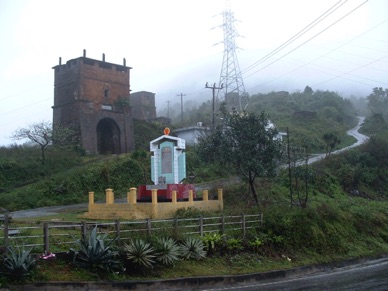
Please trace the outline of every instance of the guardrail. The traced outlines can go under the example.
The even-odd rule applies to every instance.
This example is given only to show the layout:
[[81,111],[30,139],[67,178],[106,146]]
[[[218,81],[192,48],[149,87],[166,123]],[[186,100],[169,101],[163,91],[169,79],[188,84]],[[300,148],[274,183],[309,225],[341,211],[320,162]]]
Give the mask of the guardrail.
[[34,253],[62,252],[67,251],[72,247],[76,245],[79,240],[86,236],[91,229],[97,226],[99,233],[106,234],[110,237],[118,237],[120,242],[133,238],[151,236],[149,235],[178,237],[189,236],[203,236],[207,233],[217,232],[223,234],[244,237],[249,229],[257,229],[262,226],[263,218],[263,214],[242,214],[233,216],[217,216],[207,217],[201,216],[196,218],[152,220],[151,219],[132,221],[96,222],[44,222],[39,225],[19,225],[14,222],[10,223],[8,215],[4,216],[3,225],[0,229],[0,244],[6,252],[6,247],[10,245],[15,246],[33,248]]

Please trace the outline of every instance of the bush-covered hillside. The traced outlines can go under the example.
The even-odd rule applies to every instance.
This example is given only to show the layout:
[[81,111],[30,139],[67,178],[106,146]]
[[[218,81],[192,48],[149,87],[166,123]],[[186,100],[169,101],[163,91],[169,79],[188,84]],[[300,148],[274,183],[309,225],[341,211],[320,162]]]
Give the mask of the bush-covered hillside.
[[[222,235],[218,233],[209,233],[200,239],[206,246],[200,250],[209,257],[198,260],[178,260],[174,267],[160,266],[157,262],[140,275],[132,264],[125,271],[114,274],[106,271],[98,273],[99,279],[110,280],[132,280],[141,277],[146,279],[239,274],[289,268],[304,265],[368,256],[380,255],[388,252],[388,130],[382,113],[372,113],[366,120],[362,130],[371,137],[368,143],[339,154],[329,155],[319,162],[279,168],[277,175],[256,177],[255,184],[258,204],[253,198],[244,180],[232,179],[230,175],[236,173],[230,167],[230,160],[202,159],[200,146],[187,148],[187,172],[195,174],[195,183],[215,180],[214,187],[224,187],[224,212],[210,213],[189,209],[177,212],[176,217],[217,216],[246,213],[263,213],[263,225],[249,231],[244,235]],[[68,168],[60,170],[60,165],[52,165],[52,174],[47,168],[42,172],[27,173],[33,168],[26,169],[25,176],[16,170],[14,175],[8,174],[13,183],[6,184],[8,180],[3,178],[3,190],[0,194],[0,205],[11,210],[49,205],[87,202],[87,191],[95,191],[97,199],[101,199],[106,188],[113,188],[117,197],[126,193],[128,188],[140,183],[146,183],[149,178],[149,152],[139,150],[129,155],[96,157],[77,157],[73,160],[63,159]],[[324,144],[322,137],[325,133],[337,134],[342,137],[346,130],[354,125],[355,118],[348,102],[329,92],[316,94],[306,89],[303,93],[272,95],[252,97],[252,106],[259,112],[264,109],[273,116],[272,121],[280,127],[289,127],[292,136],[291,143],[296,146],[308,137],[316,150],[321,151]],[[85,269],[66,263],[66,272],[62,272],[63,263],[57,259],[49,268],[38,269],[33,280],[58,281],[57,270],[61,269],[64,281],[96,280],[95,269]],[[16,148],[28,163],[33,163],[35,153],[29,149]],[[160,238],[147,235],[141,245],[154,245]],[[138,124],[137,128],[143,132],[148,128],[158,128],[153,124]],[[1,165],[7,164],[12,157],[2,154]],[[145,148],[147,139],[155,138],[151,135],[139,142]],[[15,169],[21,169],[23,162],[18,161]],[[332,101],[331,106],[324,104],[325,98]],[[32,182],[19,188],[21,181]],[[183,241],[178,232],[174,238]],[[148,250],[142,257],[150,255]]]
[[87,203],[88,199],[88,192],[93,190],[97,199],[102,199],[106,188],[113,188],[116,196],[123,197],[130,187],[135,187],[139,184],[143,184],[145,180],[143,166],[129,155],[124,155],[86,164],[82,166],[76,166],[64,171],[42,178],[35,182],[28,185],[0,193],[0,204],[5,208],[11,211],[20,209],[24,209],[56,205],[61,205],[81,203]]
[[[111,156],[92,156],[82,157],[79,153],[52,147],[47,148],[47,160],[43,166],[39,160],[39,149],[34,147],[20,146],[14,146],[7,148],[0,148],[0,205],[11,210],[48,205],[76,203],[87,201],[87,191],[94,191],[101,194],[109,186],[117,193],[126,193],[128,188],[144,182],[149,178],[149,157],[147,153],[139,151],[135,155]],[[290,94],[282,92],[265,94],[259,94],[251,96],[248,110],[256,112],[266,111],[279,130],[283,131],[288,127],[290,135],[290,143],[295,147],[308,140],[310,152],[324,152],[326,144],[322,136],[326,133],[332,133],[337,136],[341,142],[337,147],[341,147],[351,143],[352,139],[346,137],[345,131],[356,124],[355,111],[348,100],[344,99],[334,92],[314,92],[306,87],[305,91]],[[188,174],[194,173],[196,183],[227,177],[231,171],[226,167],[219,167],[200,160],[195,148],[188,147],[187,152],[187,170]],[[148,151],[149,141],[161,135],[164,128],[163,124],[135,121],[135,136],[137,149]],[[208,111],[210,107],[203,104],[197,111],[192,110],[186,114],[190,120],[206,120],[209,116]]]

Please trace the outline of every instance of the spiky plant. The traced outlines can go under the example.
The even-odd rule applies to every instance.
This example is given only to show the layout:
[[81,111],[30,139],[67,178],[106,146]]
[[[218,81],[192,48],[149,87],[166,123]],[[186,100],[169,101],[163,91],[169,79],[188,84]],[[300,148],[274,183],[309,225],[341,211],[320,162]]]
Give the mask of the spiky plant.
[[158,237],[154,246],[155,248],[156,261],[159,262],[164,265],[174,265],[180,258],[181,248],[173,238],[159,237]]
[[31,249],[27,249],[15,247],[9,246],[11,247],[7,247],[7,253],[4,258],[4,263],[0,270],[0,272],[8,278],[13,279],[11,280],[18,279],[22,279],[22,280],[31,275],[31,271],[33,270],[36,265],[36,261],[31,255]]
[[140,239],[133,239],[128,242],[128,244],[124,243],[124,247],[123,249],[129,262],[136,267],[138,267],[142,270],[147,269],[151,269],[155,263],[154,248],[148,243]]
[[198,260],[206,257],[206,252],[205,247],[201,239],[192,237],[189,237],[184,239],[182,243],[180,244],[181,250],[181,257],[188,260],[191,259],[196,259]]
[[107,239],[107,235],[101,235],[97,233],[97,227],[95,227],[90,234],[88,238],[78,240],[78,244],[80,249],[78,251],[70,250],[74,253],[73,257],[73,261],[76,265],[94,270],[111,271],[113,272],[121,270],[121,266],[120,262],[117,258],[118,252],[113,249],[113,245],[117,238],[111,239],[110,238],[107,244],[104,243]]

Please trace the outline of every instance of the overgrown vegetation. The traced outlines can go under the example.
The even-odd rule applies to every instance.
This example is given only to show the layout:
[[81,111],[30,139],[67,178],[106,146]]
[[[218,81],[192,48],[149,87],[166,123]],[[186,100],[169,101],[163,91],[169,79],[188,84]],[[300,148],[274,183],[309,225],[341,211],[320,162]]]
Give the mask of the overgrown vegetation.
[[[85,245],[100,245],[99,250],[111,249],[124,268],[115,272],[102,272],[97,275],[90,268],[76,267],[71,262],[58,259],[53,262],[38,261],[38,267],[28,280],[33,281],[61,280],[65,281],[144,279],[236,274],[282,269],[315,263],[388,253],[388,130],[385,125],[385,112],[373,113],[367,117],[362,131],[371,136],[368,143],[336,155],[332,154],[319,162],[306,166],[303,162],[310,153],[325,152],[326,146],[332,147],[322,136],[332,133],[342,141],[331,149],[343,146],[350,140],[343,138],[345,131],[354,125],[355,118],[350,103],[332,92],[314,92],[306,87],[305,91],[291,94],[273,93],[251,97],[251,107],[269,112],[272,121],[282,128],[290,128],[290,144],[295,148],[302,148],[302,163],[298,164],[295,157],[291,173],[286,169],[280,169],[275,176],[258,178],[255,183],[259,205],[264,217],[264,225],[242,235],[225,234],[220,232],[209,233],[201,237],[154,237],[136,238],[122,246],[118,241],[101,243],[109,238],[94,234],[84,241]],[[148,156],[143,151],[136,154],[120,156],[76,167],[51,175],[28,177],[41,181],[16,190],[0,193],[0,204],[13,209],[48,204],[44,199],[58,203],[71,203],[81,196],[85,202],[87,190],[102,191],[109,186],[120,193],[136,183],[144,183]],[[257,213],[259,209],[249,192],[247,183],[234,183],[224,188],[224,214]],[[194,172],[196,182],[224,178],[227,174],[229,165],[227,160],[222,163],[211,163],[202,159],[199,147],[188,148],[188,172]],[[204,214],[192,209],[178,211],[176,217],[197,217]],[[13,187],[21,181],[16,178],[4,187]],[[22,148],[14,147],[15,151],[20,151],[28,159]],[[46,166],[50,164],[50,152],[48,152]],[[2,165],[6,158],[0,150]],[[58,192],[58,185],[62,185],[63,192]],[[0,282],[8,282],[3,275]],[[303,198],[308,194],[308,202]]]
[[88,269],[99,274],[103,272],[113,272],[121,270],[121,266],[120,261],[117,257],[118,257],[118,251],[113,248],[115,242],[117,238],[107,240],[107,234],[103,235],[97,234],[97,225],[88,236],[89,237],[85,237],[78,241],[79,250],[72,249],[70,250],[73,255],[73,263],[77,266],[83,267]]
[[2,264],[0,266],[0,276],[2,275],[11,280],[24,280],[28,278],[31,274],[36,264],[36,260],[31,254],[31,249],[26,249],[23,247],[15,247],[9,246],[7,248],[7,252],[4,256]]

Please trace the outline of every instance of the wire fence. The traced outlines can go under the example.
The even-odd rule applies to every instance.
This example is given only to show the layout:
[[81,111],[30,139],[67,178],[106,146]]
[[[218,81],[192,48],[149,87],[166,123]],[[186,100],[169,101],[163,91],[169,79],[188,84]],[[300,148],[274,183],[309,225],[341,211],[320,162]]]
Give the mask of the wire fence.
[[95,222],[47,222],[37,225],[23,225],[11,222],[7,215],[0,217],[0,247],[6,251],[7,246],[15,246],[19,247],[32,248],[34,253],[63,252],[77,246],[78,242],[82,239],[87,237],[88,233],[96,226],[99,234],[106,234],[109,238],[117,237],[121,243],[134,238],[143,238],[149,236],[169,236],[177,238],[188,236],[203,236],[209,233],[216,232],[230,236],[236,236],[245,237],[248,231],[258,229],[262,226],[263,220],[263,214],[242,214],[231,216],[218,216],[206,217],[202,216],[195,218],[178,218],[155,220],[150,219],[133,221]]

